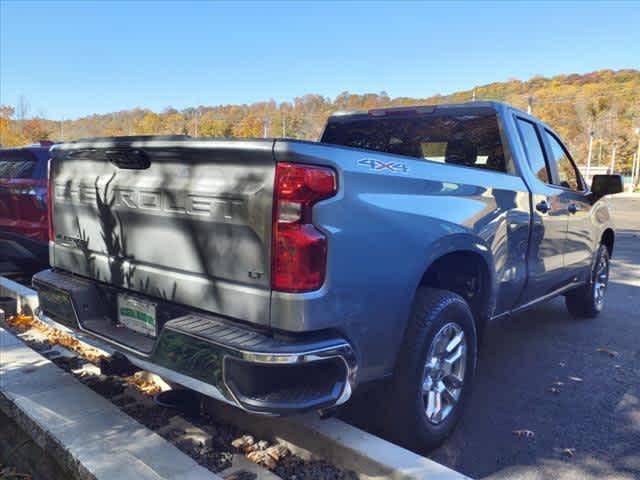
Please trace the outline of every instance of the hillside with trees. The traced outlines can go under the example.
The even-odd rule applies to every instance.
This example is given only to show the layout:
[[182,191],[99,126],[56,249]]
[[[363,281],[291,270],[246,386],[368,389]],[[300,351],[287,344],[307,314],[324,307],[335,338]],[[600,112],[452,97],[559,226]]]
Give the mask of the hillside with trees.
[[586,74],[561,75],[549,78],[537,76],[526,81],[512,80],[480,86],[470,90],[424,98],[390,97],[385,93],[356,94],[345,92],[332,99],[316,94],[309,94],[289,102],[278,103],[272,100],[245,105],[198,106],[178,110],[169,106],[159,113],[139,108],[105,114],[96,114],[72,120],[56,121],[26,116],[24,106],[0,106],[0,145],[5,146],[22,145],[44,139],[67,140],[96,136],[164,134],[186,134],[197,137],[249,137],[278,136],[316,140],[320,135],[327,116],[336,111],[353,110],[416,104],[433,104],[479,100],[496,100],[506,102],[524,110],[531,106],[532,112],[556,129],[566,141],[578,163],[585,163],[591,131],[593,135],[593,165],[609,165],[615,148],[616,170],[626,174],[630,172],[633,155],[637,148],[638,134],[636,129],[640,127],[640,70],[601,70]]

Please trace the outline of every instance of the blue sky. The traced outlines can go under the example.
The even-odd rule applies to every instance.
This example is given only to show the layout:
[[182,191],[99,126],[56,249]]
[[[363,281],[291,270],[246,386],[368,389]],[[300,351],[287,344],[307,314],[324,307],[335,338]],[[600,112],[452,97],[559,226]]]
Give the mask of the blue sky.
[[58,119],[139,107],[155,109],[231,103],[248,103],[272,98],[279,102],[312,92],[332,97],[346,90],[357,93],[386,91],[391,96],[425,97],[512,78],[527,79],[537,74],[583,73],[602,68],[640,68],[640,2],[436,3],[423,2],[284,3],[156,2],[37,2],[0,0],[0,103],[15,105],[22,94],[29,100],[31,114]]

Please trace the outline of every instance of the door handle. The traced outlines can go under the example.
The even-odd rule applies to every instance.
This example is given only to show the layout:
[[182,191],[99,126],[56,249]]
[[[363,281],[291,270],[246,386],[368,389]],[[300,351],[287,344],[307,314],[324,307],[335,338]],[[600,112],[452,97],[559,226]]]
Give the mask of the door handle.
[[535,209],[542,213],[546,213],[550,210],[550,206],[546,200],[542,200],[536,204],[536,205]]
[[568,207],[568,209],[569,213],[574,214],[578,212],[579,210],[579,209],[576,204],[570,204]]

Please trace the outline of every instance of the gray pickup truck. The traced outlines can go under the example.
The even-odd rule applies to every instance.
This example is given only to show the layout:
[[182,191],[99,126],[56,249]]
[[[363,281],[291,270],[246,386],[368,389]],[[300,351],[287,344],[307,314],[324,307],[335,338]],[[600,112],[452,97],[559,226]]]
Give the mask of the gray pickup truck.
[[50,269],[37,274],[32,281],[39,294],[41,319],[61,323],[109,345],[137,366],[253,413],[285,414],[311,410],[326,411],[347,401],[357,387],[384,379],[389,395],[380,400],[393,411],[391,431],[402,443],[424,449],[438,445],[453,428],[470,393],[480,337],[488,320],[511,314],[558,295],[564,295],[569,312],[577,317],[595,317],[603,308],[614,239],[606,195],[621,191],[620,177],[598,175],[589,189],[564,145],[551,128],[530,115],[500,103],[476,102],[467,104],[393,108],[330,116],[320,143],[286,139],[224,140],[153,136],[86,139],[53,147],[50,167],[51,215]]

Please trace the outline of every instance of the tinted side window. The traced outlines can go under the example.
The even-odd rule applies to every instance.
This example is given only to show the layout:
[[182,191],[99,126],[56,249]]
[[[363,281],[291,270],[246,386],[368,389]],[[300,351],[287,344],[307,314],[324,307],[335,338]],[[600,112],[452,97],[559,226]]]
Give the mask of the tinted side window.
[[37,161],[35,157],[31,152],[25,151],[2,151],[0,154],[0,178],[5,179],[27,179],[32,178]]
[[526,120],[518,118],[517,123],[521,139],[526,151],[527,158],[532,171],[542,182],[550,184],[550,177],[540,139],[534,124]]
[[497,117],[495,113],[487,115],[471,113],[467,114],[452,114],[442,113],[424,116],[403,117],[365,118],[358,118],[329,123],[322,138],[323,143],[366,149],[432,161],[504,172],[508,170],[502,143]]
[[546,131],[548,141],[551,148],[552,158],[551,160],[557,164],[558,178],[556,184],[563,187],[578,191],[581,190],[581,185],[575,167],[566,150],[553,134],[548,131]]

